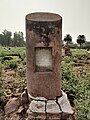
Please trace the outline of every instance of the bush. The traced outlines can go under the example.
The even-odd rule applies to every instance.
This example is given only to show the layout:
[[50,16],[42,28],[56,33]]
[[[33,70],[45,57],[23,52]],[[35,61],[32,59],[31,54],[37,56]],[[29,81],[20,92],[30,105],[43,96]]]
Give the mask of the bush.
[[26,65],[26,58],[24,58],[24,60],[22,62],[23,65]]
[[11,61],[9,64],[9,68],[13,69],[17,68],[17,64],[16,61]]
[[85,70],[83,70],[83,72],[79,81],[78,94],[77,99],[75,101],[77,112],[77,120],[89,120],[90,118],[90,75],[89,71]]
[[75,58],[82,57],[87,57],[88,55],[86,50],[82,49],[75,49],[71,50],[72,52],[72,57],[77,57]]
[[70,44],[69,43],[69,47],[73,49],[77,49],[78,48],[77,44],[72,44],[74,43]]
[[26,75],[26,69],[22,69],[21,67],[18,71],[18,75],[21,77],[25,77]]
[[62,86],[63,89],[67,94],[70,101],[73,106],[74,103],[76,110],[77,120],[89,120],[90,118],[90,72],[87,70],[86,69],[84,65],[82,74],[78,74],[80,73],[76,72],[75,69],[73,65],[75,64],[72,64],[72,60],[74,60],[68,57],[68,59],[66,58],[63,59],[66,60],[62,62],[62,84],[63,88]]
[[4,69],[13,69],[17,68],[17,61],[13,60],[8,61],[7,59],[5,62],[4,60],[3,66],[4,64]]
[[74,100],[77,96],[77,91],[78,91],[77,87],[78,79],[73,70],[72,69],[72,62],[70,63],[66,63],[66,62],[62,64],[62,79],[63,89],[68,95],[70,102],[74,102]]

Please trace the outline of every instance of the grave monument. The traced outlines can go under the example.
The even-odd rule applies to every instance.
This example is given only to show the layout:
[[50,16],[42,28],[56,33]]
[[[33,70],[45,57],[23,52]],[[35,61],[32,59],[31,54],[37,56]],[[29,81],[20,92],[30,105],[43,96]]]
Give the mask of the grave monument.
[[27,85],[28,95],[30,100],[30,104],[27,113],[28,111],[28,120],[74,120],[73,113],[73,111],[67,98],[67,96],[61,89],[61,62],[62,50],[61,46],[62,40],[62,17],[57,14],[52,13],[38,12],[36,13],[32,13],[27,15],[26,18],[26,48],[27,68]]

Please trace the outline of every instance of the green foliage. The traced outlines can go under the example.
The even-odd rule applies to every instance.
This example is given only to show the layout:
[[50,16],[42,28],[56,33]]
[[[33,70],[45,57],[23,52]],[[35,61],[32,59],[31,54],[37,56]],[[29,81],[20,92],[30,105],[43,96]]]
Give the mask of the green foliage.
[[7,61],[9,60],[4,61],[3,66],[5,69],[13,69],[17,68],[17,61],[13,59],[11,60]]
[[25,46],[25,41],[24,40],[23,33],[21,32],[16,32],[15,31],[13,40],[12,45],[14,46],[21,47]]
[[72,37],[68,34],[64,37],[64,41],[68,43],[67,44],[72,42]]
[[[23,64],[26,64],[26,60],[25,49],[24,47],[12,47],[9,49],[5,47],[0,47],[0,59],[1,63],[6,67],[4,68],[9,68],[13,69],[17,67],[17,63],[18,61],[22,61]],[[7,58],[13,58],[11,59],[5,59]],[[15,55],[17,56],[14,56]]]
[[70,47],[69,48],[73,49],[77,49],[78,48],[77,44],[71,43],[67,45]]
[[12,60],[9,62],[9,68],[13,69],[17,68],[17,64],[16,61]]
[[[69,48],[74,49],[79,49],[80,47],[78,44],[75,44],[72,42],[68,44]],[[90,50],[90,42],[84,41],[86,42],[81,45],[82,50],[83,49],[85,49],[89,48]],[[64,44],[63,45],[64,47]]]
[[74,97],[76,97],[77,91],[77,87],[76,87],[78,80],[78,79],[73,70],[72,71],[73,68],[72,67],[74,63],[72,63],[74,62],[69,60],[71,60],[70,57],[66,57],[65,61],[62,63],[62,75],[63,81],[62,79],[63,86],[63,90],[66,91],[68,91],[71,95],[72,93]]
[[0,45],[2,45],[3,47],[4,43],[4,37],[1,33],[0,36]]
[[21,56],[25,57],[25,47],[11,47],[10,49],[7,47],[0,47],[0,57],[8,56],[12,56],[12,54],[16,54],[16,55],[20,54]]
[[[73,56],[67,56],[63,57],[62,62],[62,89],[66,92],[71,103],[71,104],[74,103],[76,110],[76,112],[77,120],[90,120],[90,70],[89,72],[86,68],[86,66],[83,66],[81,74],[76,71],[75,64],[78,60],[80,58],[87,58],[88,55],[86,50],[82,49],[71,49],[72,55]],[[20,54],[20,55],[22,59],[22,63],[21,61],[20,66],[18,66],[18,62],[19,57],[17,56],[12,56],[13,59],[11,60],[5,60],[2,65],[1,63],[0,66],[1,73],[0,75],[2,75],[2,68],[4,69],[4,67],[10,68],[14,69],[13,68],[17,67],[17,73],[14,79],[11,79],[14,81],[12,81],[15,86],[15,90],[17,88],[19,88],[19,91],[22,92],[26,85],[26,78],[25,80],[26,74],[26,68],[22,65],[25,64],[26,64],[26,60],[25,49],[24,47],[14,47],[9,50],[10,49],[6,48],[0,47],[0,60],[1,62],[3,58],[10,55],[11,56],[13,54]],[[3,84],[3,80],[1,78],[2,76],[0,78],[0,96],[5,96],[8,90],[4,89]]]
[[89,120],[90,118],[90,75],[89,71],[85,70],[83,70],[83,72],[80,78],[79,82],[78,95],[78,99],[75,100],[75,102],[77,110],[77,119],[80,120],[82,117],[82,120]]
[[81,49],[81,46],[84,42],[85,44],[86,39],[84,35],[79,35],[77,38],[77,42],[80,46]]
[[25,77],[26,75],[26,69],[24,68],[25,69],[21,68],[18,70],[18,75],[21,77]]
[[79,74],[79,73],[75,71],[73,59],[74,58],[66,57],[63,59],[62,66],[62,78],[63,78],[62,82],[63,90],[67,92],[65,93],[67,93],[70,100],[74,102],[76,108],[76,112],[77,120],[89,120],[90,118],[90,72],[86,69],[85,65],[82,69],[83,70],[82,74]]
[[71,52],[72,52],[72,56],[76,58],[81,57],[87,57],[88,55],[86,50],[82,49],[72,49]]
[[3,86],[2,88],[3,84],[3,81],[0,76],[0,96],[2,96],[4,92],[3,90]]
[[26,51],[24,51],[20,53],[21,59],[23,61],[24,61],[26,57],[25,52]]
[[20,47],[24,47],[25,46],[24,35],[23,37],[23,32],[15,32],[14,35],[13,39],[12,37],[12,32],[9,31],[5,29],[2,33],[1,35],[0,33],[0,45],[7,47],[16,47],[14,46]]
[[26,66],[26,56],[22,62],[24,66],[25,64]]
[[85,49],[89,48],[90,50],[90,42],[85,42],[85,44],[83,44],[82,48]]
[[19,86],[18,84],[19,92],[21,92],[22,93],[26,86],[26,85],[24,80],[19,80]]

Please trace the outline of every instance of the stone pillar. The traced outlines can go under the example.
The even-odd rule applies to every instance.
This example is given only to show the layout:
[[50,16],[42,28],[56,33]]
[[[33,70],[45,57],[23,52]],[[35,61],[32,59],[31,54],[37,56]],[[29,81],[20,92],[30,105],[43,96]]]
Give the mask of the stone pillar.
[[62,28],[62,19],[59,15],[51,13],[31,13],[26,16],[26,48],[27,68],[27,85],[28,95],[31,100],[28,111],[28,120],[60,120],[65,118],[65,116],[69,116],[68,118],[71,116],[71,119],[66,119],[64,120],[73,120],[73,112],[70,105],[66,94],[62,91],[61,90],[61,60],[62,52],[61,54]]
[[62,31],[62,19],[59,15],[55,14],[47,13],[33,13],[26,16],[26,48],[27,54],[26,52],[27,58],[27,83],[28,93],[33,97],[44,97],[48,99],[53,99],[57,97],[55,96],[61,96],[61,76],[60,72],[61,64],[61,49]]

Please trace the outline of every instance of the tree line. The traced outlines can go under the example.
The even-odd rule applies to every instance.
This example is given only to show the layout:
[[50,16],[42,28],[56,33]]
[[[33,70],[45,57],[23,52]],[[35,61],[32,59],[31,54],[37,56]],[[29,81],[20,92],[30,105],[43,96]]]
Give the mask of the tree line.
[[[13,38],[12,36],[12,32],[5,29],[0,35],[0,44],[1,46],[10,47],[16,47],[14,46],[19,47],[24,47],[25,45],[24,37],[23,32],[17,32],[13,33]],[[67,44],[72,48],[77,48],[78,44],[80,48],[90,48],[90,42],[87,42],[86,39],[85,35],[79,35],[76,40],[77,44],[73,44],[71,35],[70,34],[66,34],[66,35],[62,41],[62,45],[64,41],[65,43],[66,41],[66,45]]]
[[24,37],[23,32],[16,32],[13,34],[13,38],[12,36],[12,32],[5,29],[0,35],[0,44],[1,46],[10,47],[16,47],[14,46],[19,47],[24,47],[25,45]]
[[70,34],[66,34],[66,35],[63,40],[62,43],[63,41],[67,43],[65,44],[67,44],[71,47],[73,48],[77,48],[79,44],[79,48],[89,48],[90,50],[90,42],[87,42],[86,39],[85,35],[79,35],[76,40],[77,44],[73,44],[71,35]]

